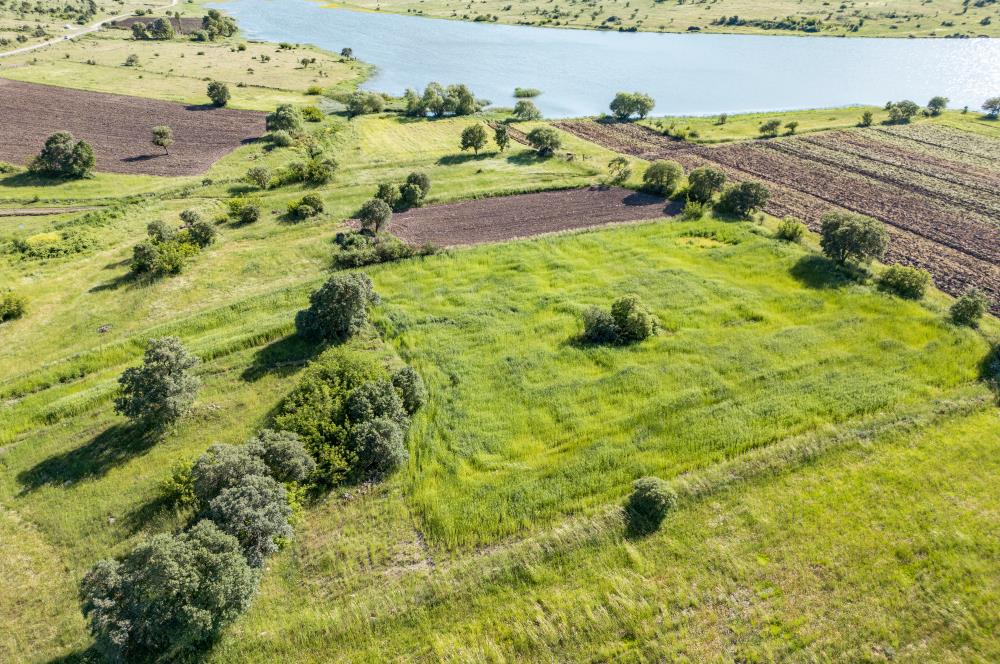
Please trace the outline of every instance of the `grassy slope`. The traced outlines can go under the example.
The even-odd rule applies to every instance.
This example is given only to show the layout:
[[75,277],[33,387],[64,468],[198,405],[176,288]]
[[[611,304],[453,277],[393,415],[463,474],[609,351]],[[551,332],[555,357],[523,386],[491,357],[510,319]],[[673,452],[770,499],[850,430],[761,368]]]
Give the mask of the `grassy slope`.
[[[823,28],[818,34],[877,37],[934,36],[942,37],[954,34],[1000,36],[1000,12],[995,5],[967,6],[960,0],[937,0],[932,4],[916,0],[877,0],[870,2],[851,0],[841,3],[822,2],[818,0],[719,0],[713,2],[658,2],[654,0],[608,0],[598,3],[549,3],[527,0],[485,0],[472,4],[459,0],[340,0],[331,2],[329,6],[417,14],[432,17],[472,20],[479,16],[495,17],[503,23],[594,29],[634,29],[657,32],[686,32],[690,26],[697,26],[703,32],[800,35],[813,34],[799,31],[769,30],[751,26],[712,26],[712,20],[735,15],[745,19],[770,21],[790,17],[821,20]],[[850,26],[857,25],[860,17],[865,20],[857,31],[851,31]],[[988,17],[992,19],[988,25],[982,25],[981,21]]]

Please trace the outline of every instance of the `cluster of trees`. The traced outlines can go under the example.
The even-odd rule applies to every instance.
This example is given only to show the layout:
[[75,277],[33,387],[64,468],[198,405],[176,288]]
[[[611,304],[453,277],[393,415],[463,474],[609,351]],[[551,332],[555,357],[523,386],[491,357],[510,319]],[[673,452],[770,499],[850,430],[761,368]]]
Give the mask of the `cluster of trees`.
[[[689,205],[701,212],[704,206],[710,204],[717,193],[722,193],[715,206],[720,212],[742,218],[746,218],[763,208],[770,198],[770,191],[764,184],[754,181],[744,181],[723,189],[727,179],[725,173],[718,169],[706,166],[693,169],[687,176],[688,182],[686,195]],[[683,166],[667,159],[650,163],[643,175],[644,188],[648,191],[667,197],[674,195],[677,191],[684,176]]]
[[385,109],[386,101],[384,96],[376,92],[368,92],[358,90],[349,95],[345,103],[347,113],[349,117],[353,117],[364,114],[380,113]]
[[92,174],[96,161],[93,149],[86,141],[76,140],[70,132],[60,131],[48,137],[40,153],[29,165],[29,172],[47,177],[62,178],[84,178]]
[[386,181],[379,184],[374,196],[362,205],[357,215],[363,231],[374,236],[387,229],[391,220],[393,211],[402,211],[422,205],[431,188],[430,178],[424,172],[411,172],[402,184]]
[[656,319],[636,295],[626,295],[613,302],[609,312],[597,307],[591,307],[584,312],[583,318],[584,328],[583,339],[589,343],[600,344],[625,344],[641,342],[656,333],[659,326]]
[[787,135],[794,135],[799,125],[799,121],[790,121],[783,124],[782,120],[777,118],[766,121],[759,126],[759,133],[762,137],[771,138],[778,136],[783,125]]
[[25,314],[27,306],[26,299],[10,290],[0,291],[0,323],[20,318]]
[[148,239],[134,246],[130,267],[133,273],[159,275],[180,273],[189,259],[214,242],[217,234],[215,227],[209,222],[203,219],[197,211],[189,209],[180,213],[182,224],[178,230],[161,221],[154,221],[147,226]]
[[[476,154],[488,144],[489,136],[487,129],[479,123],[466,127],[462,132],[460,139],[460,149],[464,151],[471,148]],[[493,126],[493,139],[500,152],[504,152],[508,147],[510,143],[510,131],[506,124],[500,123]]]
[[910,122],[921,110],[919,105],[910,100],[903,100],[898,102],[887,102],[885,109],[889,115],[889,122],[895,124],[905,124]]
[[324,204],[322,198],[317,194],[311,193],[305,195],[299,200],[288,203],[288,215],[294,219],[303,220],[316,216],[324,211]]
[[159,17],[148,25],[141,21],[132,24],[132,30],[133,38],[137,40],[163,40],[175,38],[175,31],[173,25],[169,18]]
[[202,19],[202,30],[195,34],[195,39],[201,41],[210,41],[214,40],[218,37],[229,37],[235,34],[238,29],[235,20],[230,17],[222,15],[218,10],[210,9]]
[[655,102],[652,97],[646,94],[638,92],[629,93],[627,92],[618,92],[609,107],[615,118],[621,121],[626,121],[635,116],[641,119],[646,117],[652,110],[655,106]]
[[336,247],[331,265],[336,269],[346,269],[396,261],[417,256],[433,255],[438,250],[431,243],[418,246],[409,244],[387,233],[378,235],[367,232],[349,232],[338,233],[334,240]]
[[441,117],[447,115],[469,115],[479,111],[489,103],[478,99],[465,84],[450,85],[446,87],[436,82],[431,82],[426,87],[422,95],[410,88],[406,89],[403,98],[405,114],[412,117],[424,117],[429,114],[436,117]]

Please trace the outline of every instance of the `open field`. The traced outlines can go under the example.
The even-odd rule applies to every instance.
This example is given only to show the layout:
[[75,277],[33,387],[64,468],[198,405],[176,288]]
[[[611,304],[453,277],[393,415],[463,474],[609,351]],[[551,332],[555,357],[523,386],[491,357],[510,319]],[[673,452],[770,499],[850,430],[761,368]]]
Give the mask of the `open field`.
[[[334,2],[329,6],[414,14],[431,17],[552,27],[663,32],[687,32],[691,31],[754,34],[895,37],[997,36],[1000,32],[1000,10],[993,2],[971,3],[960,0],[937,0],[933,4],[914,0],[878,0],[863,3],[852,0],[836,5],[818,0],[724,0],[669,3],[652,0],[611,0],[603,2],[570,2],[566,6],[529,1],[483,0],[474,4],[450,0],[347,0]],[[727,22],[729,16],[740,20]]]
[[[0,160],[25,165],[37,154],[54,128],[71,132],[75,138],[86,140],[95,150],[98,171],[166,176],[194,175],[204,172],[217,160],[240,145],[260,137],[265,133],[263,113],[208,106],[189,106],[128,96],[103,94],[0,79],[0,91],[7,100],[0,111],[3,135],[0,139]],[[157,126],[170,126],[175,140],[168,153],[151,144],[151,129]],[[108,118],[119,118],[112,126]]]
[[488,198],[458,203],[417,208],[395,216],[392,233],[411,243],[444,246],[477,244],[610,224],[653,219],[678,214],[680,207],[659,197],[620,188],[593,188]]
[[830,209],[846,209],[875,217],[891,226],[894,239],[889,255],[890,260],[929,269],[940,288],[956,295],[972,284],[989,293],[995,303],[1000,302],[1000,178],[1000,167],[988,155],[996,149],[997,140],[932,124],[849,131],[728,145],[714,148],[698,147],[665,137],[640,125],[572,121],[556,123],[561,128],[603,145],[645,159],[672,159],[689,168],[707,164],[722,167],[734,180],[757,179],[772,184],[776,194],[765,209],[776,216],[797,215],[817,229],[820,216]]

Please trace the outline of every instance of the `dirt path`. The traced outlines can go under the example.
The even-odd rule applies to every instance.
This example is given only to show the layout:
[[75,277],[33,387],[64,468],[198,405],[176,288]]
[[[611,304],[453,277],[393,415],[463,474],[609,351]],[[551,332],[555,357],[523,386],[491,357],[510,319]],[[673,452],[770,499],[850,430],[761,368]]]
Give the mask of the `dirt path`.
[[589,228],[608,224],[655,219],[680,213],[680,205],[655,196],[618,188],[598,188],[544,192],[482,199],[414,209],[393,217],[392,233],[409,242],[417,244],[430,243],[441,247],[495,242],[562,231]]
[[97,206],[73,206],[71,207],[49,207],[27,208],[0,208],[0,218],[5,217],[48,216],[69,213],[83,212],[97,209]]

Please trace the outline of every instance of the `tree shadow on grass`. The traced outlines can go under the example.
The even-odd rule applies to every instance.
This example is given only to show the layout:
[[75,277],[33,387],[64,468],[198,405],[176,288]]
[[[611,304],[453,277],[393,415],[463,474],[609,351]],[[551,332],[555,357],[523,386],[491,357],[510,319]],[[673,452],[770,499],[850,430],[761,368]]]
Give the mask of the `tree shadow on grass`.
[[505,161],[513,165],[523,166],[539,164],[553,158],[552,156],[540,156],[536,150],[527,148],[516,153],[512,152]]
[[22,493],[26,493],[47,485],[62,485],[82,480],[102,477],[110,470],[145,452],[159,440],[159,430],[128,424],[119,424],[110,427],[82,446],[46,459],[18,474],[17,479],[22,486]]
[[87,291],[90,293],[97,293],[112,290],[116,290],[122,287],[137,288],[146,286],[151,284],[158,279],[158,275],[148,274],[138,274],[130,270],[122,274],[100,283],[92,287]]
[[442,156],[437,161],[437,165],[457,165],[473,161],[478,161],[488,159],[496,156],[497,152],[484,152],[477,154],[459,154]]
[[979,364],[979,379],[986,384],[996,397],[998,403],[1000,403],[1000,344],[996,344],[991,349],[984,357]]
[[828,289],[842,287],[857,281],[860,275],[849,267],[841,266],[829,259],[818,255],[807,255],[799,259],[792,267],[790,271],[791,276],[807,287],[817,289]]
[[269,344],[255,353],[253,363],[240,375],[244,381],[254,382],[268,375],[274,375],[282,377],[291,375],[299,371],[323,350],[323,345],[294,333]]
[[637,540],[645,538],[658,531],[664,518],[657,520],[643,516],[629,507],[625,507],[624,511],[625,515],[625,535],[628,540]]

